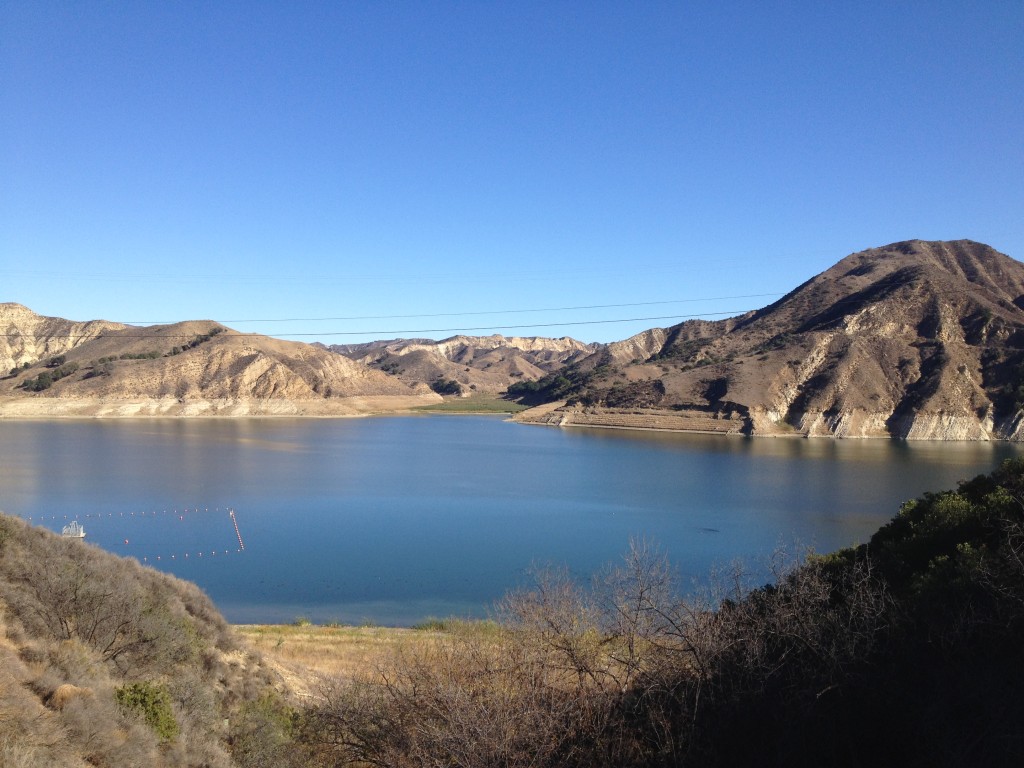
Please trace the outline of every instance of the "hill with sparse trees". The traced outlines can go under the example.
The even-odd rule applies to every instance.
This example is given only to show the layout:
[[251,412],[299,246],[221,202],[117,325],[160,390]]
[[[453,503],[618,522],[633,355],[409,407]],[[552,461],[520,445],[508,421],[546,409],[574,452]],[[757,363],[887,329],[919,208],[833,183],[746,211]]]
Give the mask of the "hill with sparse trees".
[[722,321],[690,320],[669,328],[654,328],[617,343],[587,345],[572,339],[455,336],[441,341],[410,339],[327,347],[240,333],[208,320],[138,328],[100,321],[81,323],[40,316],[17,304],[0,304],[0,322],[7,330],[0,348],[0,416],[66,416],[349,415],[400,411],[470,396],[506,399],[540,408],[517,415],[520,421],[546,424],[665,429],[719,433],[958,440],[1024,440],[1024,264],[978,242],[911,240],[852,254],[767,307]]
[[210,320],[143,327],[121,326],[106,323],[78,324],[36,316],[20,305],[0,304],[0,322],[17,318],[16,331],[7,333],[7,375],[0,380],[0,416],[127,416],[150,415],[191,416],[301,415],[332,416],[401,410],[442,400],[425,384],[410,384],[314,345],[237,332]]

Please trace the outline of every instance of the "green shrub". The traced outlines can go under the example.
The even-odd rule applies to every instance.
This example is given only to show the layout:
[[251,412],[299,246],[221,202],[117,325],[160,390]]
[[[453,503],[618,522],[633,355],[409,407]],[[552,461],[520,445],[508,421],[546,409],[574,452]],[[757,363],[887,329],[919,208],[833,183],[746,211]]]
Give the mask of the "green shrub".
[[147,681],[143,681],[115,688],[115,699],[125,712],[139,714],[163,742],[172,741],[179,734],[179,727],[171,708],[170,698],[164,686]]
[[191,340],[180,346],[174,346],[167,356],[173,356],[179,354],[195,347],[210,340],[214,336],[220,334],[224,329],[220,327],[212,327],[209,332],[205,334],[197,335]]
[[30,391],[37,392],[46,390],[57,381],[76,372],[79,368],[78,362],[71,362],[60,366],[50,371],[44,371],[34,378],[26,381],[21,385],[23,389]]
[[435,392],[441,395],[460,395],[462,392],[462,386],[457,382],[453,380],[447,380],[439,378],[430,383],[430,388]]

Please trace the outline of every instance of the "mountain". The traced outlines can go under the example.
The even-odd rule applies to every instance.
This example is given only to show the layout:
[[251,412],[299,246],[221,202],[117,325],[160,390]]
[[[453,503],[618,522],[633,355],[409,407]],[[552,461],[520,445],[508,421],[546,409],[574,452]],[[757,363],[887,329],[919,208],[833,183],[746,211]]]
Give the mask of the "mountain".
[[786,434],[967,440],[1024,439],[1024,265],[988,246],[968,240],[937,242],[912,240],[852,254],[763,309],[723,321],[692,320],[666,329],[654,329],[609,346],[541,381],[513,386],[509,393],[530,402],[555,401],[518,418],[543,423],[683,429],[763,435]]
[[395,410],[437,402],[441,399],[424,384],[412,385],[317,346],[238,332],[211,321],[193,321],[142,328],[102,322],[80,323],[41,317],[19,305],[0,305],[0,318],[6,319],[10,373],[0,381],[0,416],[253,415],[344,415]]
[[512,383],[538,379],[568,363],[587,357],[599,349],[600,345],[583,343],[567,337],[557,339],[509,337],[498,335],[474,337],[460,335],[439,341],[424,339],[401,339],[349,345],[333,345],[330,349],[348,358],[389,373],[411,385],[424,382],[447,394],[502,394]]

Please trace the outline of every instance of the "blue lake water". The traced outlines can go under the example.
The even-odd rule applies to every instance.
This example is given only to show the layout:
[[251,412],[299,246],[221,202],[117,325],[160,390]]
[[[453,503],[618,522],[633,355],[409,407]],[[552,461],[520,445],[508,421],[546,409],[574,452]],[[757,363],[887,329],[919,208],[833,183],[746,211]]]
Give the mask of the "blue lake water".
[[600,430],[568,430],[513,424],[499,417],[427,416],[356,419],[0,421],[0,509],[57,531],[72,518],[85,524],[88,542],[197,582],[232,622],[289,622],[302,615],[318,622],[410,624],[429,616],[485,616],[495,600],[524,580],[532,564],[559,564],[584,577],[622,556],[632,537],[657,542],[686,580],[705,578],[712,568],[742,557],[756,570],[776,547],[797,542],[824,551],[860,542],[896,513],[902,501],[987,471],[1022,450],[1006,444],[962,444],[751,438]]

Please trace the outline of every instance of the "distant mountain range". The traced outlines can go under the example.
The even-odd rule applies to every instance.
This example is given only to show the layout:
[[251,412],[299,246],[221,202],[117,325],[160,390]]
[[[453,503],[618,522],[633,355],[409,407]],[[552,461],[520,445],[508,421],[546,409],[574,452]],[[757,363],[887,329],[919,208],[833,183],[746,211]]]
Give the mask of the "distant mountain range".
[[412,385],[421,382],[432,384],[436,390],[449,389],[448,394],[501,394],[514,382],[536,380],[572,362],[586,358],[601,349],[603,345],[583,343],[570,338],[559,339],[506,337],[499,335],[473,337],[460,335],[440,341],[421,339],[380,341],[363,344],[330,346],[331,350],[377,369],[392,373]]
[[206,320],[143,328],[101,321],[82,323],[40,316],[17,304],[0,304],[0,366],[10,374],[0,382],[0,415],[337,415],[386,411],[439,402],[442,396],[503,395],[537,406],[516,418],[535,423],[733,432],[757,435],[815,435],[963,440],[1024,440],[1024,264],[973,241],[929,242],[914,240],[852,254],[764,309],[721,321],[692,320],[667,328],[651,329],[621,342],[589,345],[567,338],[555,339],[457,336],[441,341],[413,339],[327,347],[240,333]]

